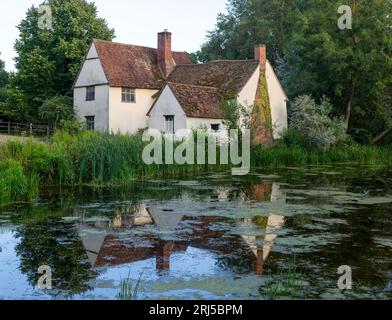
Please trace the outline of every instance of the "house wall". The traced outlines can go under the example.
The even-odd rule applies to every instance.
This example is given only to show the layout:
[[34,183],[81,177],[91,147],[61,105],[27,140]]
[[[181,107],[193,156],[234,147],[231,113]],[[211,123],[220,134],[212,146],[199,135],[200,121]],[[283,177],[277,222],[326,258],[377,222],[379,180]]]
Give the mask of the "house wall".
[[176,98],[168,85],[163,90],[150,113],[148,123],[149,128],[158,130],[162,132],[164,131],[164,115],[174,115],[174,126],[176,131],[187,128],[187,122],[186,115]]
[[122,95],[121,97],[122,88],[111,87],[109,97],[109,131],[115,133],[119,132],[123,134],[129,133],[130,134],[135,134],[140,129],[147,128],[148,124],[148,119],[147,114],[154,101],[153,95],[158,92],[157,90],[139,89],[135,89],[136,97],[136,103],[128,103],[122,102]]
[[283,131],[288,128],[287,109],[287,98],[275,73],[270,63],[267,60],[266,69],[266,74],[268,89],[270,100],[271,112],[273,127],[273,139],[280,139]]
[[[74,87],[74,109],[79,119],[82,123],[85,123],[85,116],[95,116],[95,129],[101,131],[109,131],[109,114],[108,110],[109,100],[109,86],[101,64],[99,59],[97,59],[97,53],[94,44],[89,48],[90,49],[80,71]],[[86,86],[95,86],[95,101],[86,101]]]
[[101,85],[95,87],[95,101],[85,101],[86,97],[86,88],[84,87],[74,89],[74,108],[77,115],[79,119],[82,123],[85,123],[85,116],[95,116],[95,129],[101,131],[108,131],[109,127],[108,107],[109,87],[108,85]]
[[[226,139],[228,136],[227,128],[226,127],[223,123],[224,119],[215,119],[195,118],[187,118],[186,121],[187,125],[187,129],[193,130],[203,128],[201,127],[206,127],[209,131],[210,133],[217,134],[215,135],[222,139]],[[211,125],[214,124],[219,124],[220,126],[220,131],[216,133],[211,131]]]

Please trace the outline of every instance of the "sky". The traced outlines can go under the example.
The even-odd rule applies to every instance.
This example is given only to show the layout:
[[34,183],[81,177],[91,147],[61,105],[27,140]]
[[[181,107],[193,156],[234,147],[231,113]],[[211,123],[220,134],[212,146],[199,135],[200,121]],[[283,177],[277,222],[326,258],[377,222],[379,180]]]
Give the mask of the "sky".
[[[109,27],[114,28],[116,32],[116,37],[113,41],[152,47],[156,47],[157,33],[166,29],[173,33],[172,42],[173,50],[192,52],[198,50],[205,39],[208,30],[212,30],[215,26],[218,13],[226,11],[226,0],[199,0],[195,1],[185,0],[95,0],[99,16],[107,20]],[[44,0],[1,0],[0,9],[0,59],[5,61],[7,71],[14,71],[14,63],[13,58],[16,54],[13,48],[19,32],[16,27],[25,16],[27,9],[33,5],[38,6]]]

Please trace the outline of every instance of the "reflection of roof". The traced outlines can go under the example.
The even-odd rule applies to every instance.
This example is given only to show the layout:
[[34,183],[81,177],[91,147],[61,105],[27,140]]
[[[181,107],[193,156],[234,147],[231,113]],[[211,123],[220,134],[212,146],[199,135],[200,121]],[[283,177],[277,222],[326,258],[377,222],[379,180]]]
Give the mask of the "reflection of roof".
[[[164,83],[159,71],[157,61],[157,49],[145,47],[100,40],[95,39],[93,42],[95,46],[106,76],[110,85],[116,87],[130,87],[144,89],[160,89]],[[178,65],[191,63],[189,56],[186,52],[173,52],[173,58]]]

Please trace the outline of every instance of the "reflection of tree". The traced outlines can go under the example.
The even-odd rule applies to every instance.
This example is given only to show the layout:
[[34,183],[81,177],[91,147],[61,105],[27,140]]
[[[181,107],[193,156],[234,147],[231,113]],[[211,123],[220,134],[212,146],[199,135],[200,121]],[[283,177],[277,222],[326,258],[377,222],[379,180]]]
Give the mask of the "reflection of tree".
[[69,292],[76,294],[84,292],[90,289],[89,281],[96,278],[97,274],[90,270],[90,266],[83,246],[72,224],[62,223],[57,219],[51,219],[37,224],[27,224],[19,227],[17,231],[17,237],[21,240],[15,249],[20,259],[20,271],[27,276],[28,281],[32,286],[36,286],[39,277],[38,268],[42,265],[46,265],[52,267],[53,284],[53,289]]

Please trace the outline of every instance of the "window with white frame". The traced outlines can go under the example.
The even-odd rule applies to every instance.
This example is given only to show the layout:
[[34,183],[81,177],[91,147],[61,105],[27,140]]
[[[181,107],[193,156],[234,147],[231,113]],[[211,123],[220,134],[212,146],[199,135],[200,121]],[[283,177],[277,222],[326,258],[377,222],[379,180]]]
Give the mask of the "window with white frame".
[[90,87],[86,87],[86,101],[94,101],[95,99],[95,86],[88,86]]
[[136,96],[135,89],[129,88],[122,88],[122,102],[129,103],[135,103],[136,101]]
[[174,134],[174,116],[172,115],[167,115],[169,116],[164,116],[165,119],[164,128],[165,133],[170,134]]
[[88,116],[84,117],[86,118],[86,130],[93,131],[95,130],[95,116]]

